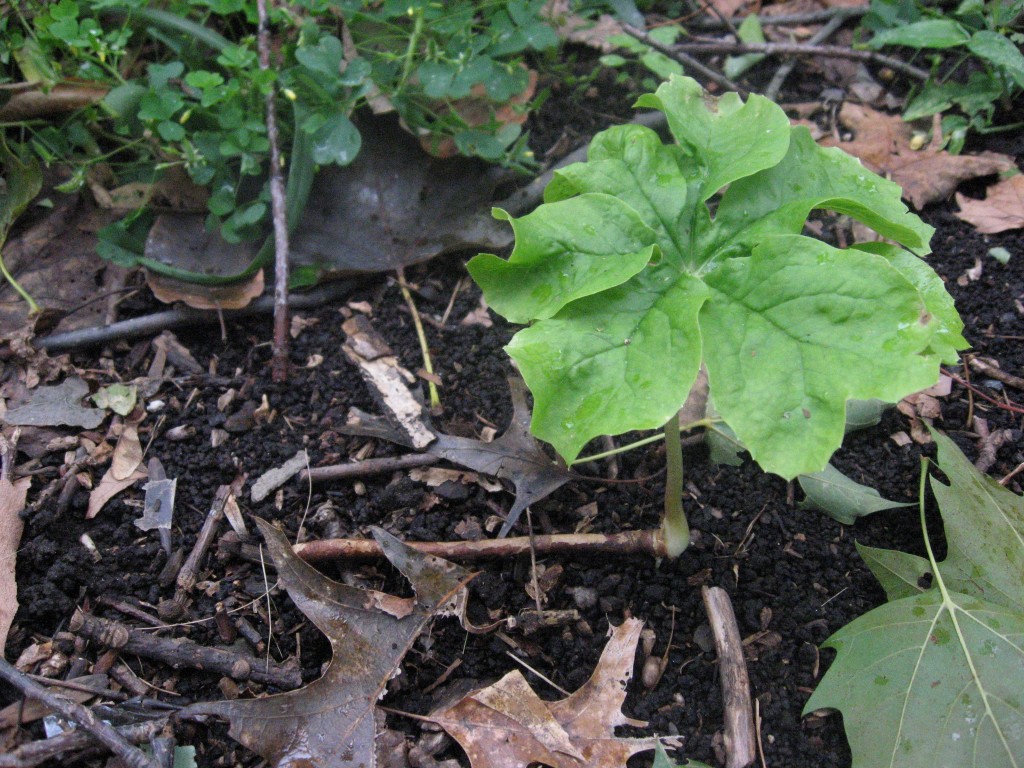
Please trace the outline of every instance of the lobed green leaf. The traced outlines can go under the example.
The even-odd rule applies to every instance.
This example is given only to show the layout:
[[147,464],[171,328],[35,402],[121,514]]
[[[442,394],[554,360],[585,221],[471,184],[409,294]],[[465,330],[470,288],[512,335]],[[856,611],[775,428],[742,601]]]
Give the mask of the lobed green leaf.
[[[836,249],[800,235],[810,211],[821,208],[847,214],[917,253],[927,253],[932,230],[902,204],[899,187],[871,173],[842,151],[819,149],[804,128],[791,128],[782,109],[761,97],[708,99],[695,81],[677,76],[637,103],[663,110],[677,143],[666,146],[651,129],[619,125],[595,136],[586,160],[555,172],[541,207],[518,220],[498,212],[513,225],[517,246],[508,262],[482,253],[468,265],[493,308],[515,322],[534,324],[517,334],[509,347],[535,397],[533,431],[571,462],[591,437],[659,427],[681,407],[702,361],[708,366],[713,400],[737,438],[765,468],[788,477],[821,470],[842,439],[847,398],[895,400],[936,381],[939,359],[950,361],[964,345],[961,323],[939,278],[918,258],[897,248],[876,252]],[[713,218],[707,201],[726,186]]]

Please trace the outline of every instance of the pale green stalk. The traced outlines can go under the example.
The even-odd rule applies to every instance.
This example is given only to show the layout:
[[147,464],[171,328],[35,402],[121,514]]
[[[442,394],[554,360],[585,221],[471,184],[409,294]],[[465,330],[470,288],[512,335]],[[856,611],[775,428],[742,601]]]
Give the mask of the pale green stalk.
[[671,558],[677,557],[688,547],[690,540],[690,531],[682,503],[683,481],[683,459],[680,432],[679,417],[678,413],[672,416],[664,427],[666,455],[666,475],[663,519],[661,532],[667,556]]

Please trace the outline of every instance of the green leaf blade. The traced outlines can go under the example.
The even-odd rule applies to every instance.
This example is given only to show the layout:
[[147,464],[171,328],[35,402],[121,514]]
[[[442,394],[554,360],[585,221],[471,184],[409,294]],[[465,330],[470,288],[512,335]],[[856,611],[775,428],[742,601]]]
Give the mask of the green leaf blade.
[[513,322],[526,323],[532,320],[550,318],[570,302],[621,284],[643,269],[656,255],[655,234],[627,204],[607,194],[586,194],[545,206],[516,220],[498,208],[493,215],[511,223],[516,236],[516,246],[508,261],[489,254],[476,255],[467,265],[471,275],[483,289],[492,307]]
[[785,156],[789,142],[789,121],[782,109],[772,102],[758,95],[751,95],[745,103],[733,92],[715,100],[707,97],[700,85],[690,78],[675,77],[662,84],[655,93],[643,96],[636,102],[637,106],[658,109],[665,113],[672,133],[680,144],[693,158],[696,164],[693,180],[700,182],[700,200],[705,201],[730,183],[775,165]]
[[663,145],[656,133],[642,126],[617,126],[597,134],[589,147],[587,162],[574,164],[556,172],[544,195],[545,203],[553,203],[587,193],[601,193],[615,197],[632,208],[657,235],[657,241],[666,258],[682,264],[688,257],[687,248],[681,236],[681,218],[687,206],[688,198],[687,182],[680,167],[680,154],[677,147]]
[[817,509],[824,512],[842,524],[851,525],[859,518],[878,511],[912,505],[910,503],[893,501],[883,498],[876,489],[857,483],[836,469],[830,463],[823,470],[815,473],[800,475],[799,481],[806,497],[800,504],[801,508]]
[[889,602],[917,595],[925,591],[920,585],[920,579],[932,570],[928,560],[918,556],[903,552],[871,547],[859,543],[855,544],[858,552],[885,591]]
[[822,470],[844,435],[846,399],[875,398],[895,402],[907,394],[930,386],[938,377],[937,360],[921,354],[934,331],[915,288],[883,259],[855,251],[841,251],[809,238],[788,236],[768,239],[747,259],[731,259],[705,277],[712,294],[700,315],[702,335],[716,342],[705,344],[705,357],[716,408],[762,467],[787,478]]
[[805,713],[824,707],[842,709],[856,766],[887,766],[891,768],[1018,768],[1024,751],[1024,695],[1020,686],[1020,669],[1024,662],[1024,616],[1009,609],[952,592],[948,605],[937,590],[885,604],[841,629],[824,644],[840,651],[830,670],[805,707]]
[[536,400],[531,428],[536,436],[551,443],[562,457],[571,463],[589,440],[598,435],[661,427],[682,405],[699,369],[702,345],[696,317],[708,293],[696,278],[685,276],[668,285],[661,283],[672,276],[664,269],[645,272],[623,285],[573,303],[556,316],[519,332],[506,348],[517,364]]
[[928,243],[935,230],[909,211],[902,201],[900,186],[865,169],[859,160],[835,148],[822,148],[815,143],[805,127],[792,127],[792,136],[786,155],[775,165],[747,178],[736,181],[723,195],[710,237],[721,245],[730,244],[750,248],[766,236],[774,234],[799,234],[811,209],[825,209],[849,215],[886,237],[900,243],[919,255],[929,253]]

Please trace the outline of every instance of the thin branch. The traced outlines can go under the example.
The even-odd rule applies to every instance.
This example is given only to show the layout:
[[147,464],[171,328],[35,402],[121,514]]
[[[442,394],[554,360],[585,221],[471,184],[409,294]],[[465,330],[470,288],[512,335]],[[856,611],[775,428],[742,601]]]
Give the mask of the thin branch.
[[[32,340],[34,347],[56,354],[91,346],[99,345],[122,339],[131,339],[158,333],[163,330],[218,323],[218,314],[213,312],[186,307],[172,309],[117,322],[105,327],[84,328]],[[292,294],[288,299],[290,307],[302,309],[312,308],[335,301],[351,294],[358,284],[356,280],[344,280],[326,284],[304,293]],[[274,298],[265,295],[240,310],[223,311],[224,318],[228,320],[268,313],[274,309]]]
[[20,691],[26,696],[37,700],[59,713],[67,719],[76,722],[78,726],[107,747],[129,768],[159,768],[159,766],[144,753],[132,745],[112,726],[101,720],[90,710],[82,705],[50,691],[29,678],[6,661],[0,656],[0,677]]
[[407,454],[397,457],[389,457],[364,460],[345,464],[333,465],[311,468],[300,472],[300,480],[304,482],[321,483],[344,479],[362,477],[405,469],[431,465],[439,461],[439,457],[427,454]]
[[[288,267],[289,245],[286,215],[285,187],[281,167],[281,158],[276,113],[274,85],[269,85],[265,99],[266,105],[266,123],[269,146],[270,184],[275,251],[274,324],[272,367],[272,379],[276,382],[285,382],[288,374],[288,338],[289,328],[288,305]],[[270,68],[270,38],[268,25],[267,0],[257,0],[258,22],[258,50],[260,71],[267,72]]]
[[[761,15],[757,17],[761,27],[772,26],[801,25],[807,24],[825,23],[836,17],[851,18],[858,18],[865,15],[869,9],[866,5],[862,7],[837,7],[799,14]],[[708,18],[694,20],[690,25],[695,28],[702,29],[721,29],[724,25],[716,19]]]
[[[533,536],[532,541],[538,555],[560,554],[589,556],[602,553],[617,555],[646,554],[658,557],[666,557],[664,545],[658,530],[634,530],[610,534],[559,534]],[[453,560],[474,560],[511,557],[530,551],[531,536],[475,541],[431,542],[405,542],[411,547],[421,552]],[[312,565],[339,560],[383,558],[380,547],[374,540],[331,539],[301,543],[294,548],[297,555]],[[245,546],[239,546],[240,553],[246,555]],[[229,537],[221,541],[223,547]]]
[[623,29],[627,34],[648,45],[655,50],[678,61],[686,67],[728,90],[737,92],[744,96],[748,94],[746,90],[715,70],[705,65],[685,52],[681,51],[678,46],[674,47],[665,45],[655,40],[645,31],[628,24],[624,24]]
[[720,680],[723,698],[725,727],[726,768],[743,768],[753,762],[756,757],[755,736],[749,680],[742,644],[735,616],[728,593],[719,587],[706,587],[702,587],[702,596],[712,630],[719,663]]
[[[772,101],[776,101],[779,93],[785,81],[796,65],[796,59],[788,59],[781,64],[764,92],[764,96]],[[815,45],[823,43],[842,27],[847,22],[848,16],[837,15],[822,27],[808,40],[806,44]]]
[[872,51],[860,50],[834,45],[815,45],[784,43],[748,43],[740,44],[723,41],[721,42],[706,42],[680,43],[673,47],[663,46],[662,52],[686,64],[680,55],[685,54],[711,53],[730,54],[760,53],[770,55],[791,55],[842,58],[868,62],[888,67],[916,80],[925,81],[929,78],[929,73],[895,58]]

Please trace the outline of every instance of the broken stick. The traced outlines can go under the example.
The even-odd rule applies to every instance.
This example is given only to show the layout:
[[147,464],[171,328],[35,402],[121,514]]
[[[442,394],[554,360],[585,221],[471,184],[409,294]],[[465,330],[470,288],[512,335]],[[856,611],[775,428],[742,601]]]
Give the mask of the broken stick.
[[726,768],[744,768],[755,760],[755,737],[749,681],[742,644],[737,624],[728,593],[719,587],[702,587],[702,596],[712,630],[719,663],[720,678],[724,705]]
[[296,688],[302,684],[300,669],[296,665],[271,663],[266,660],[227,650],[202,646],[190,640],[179,638],[165,638],[112,621],[95,617],[77,609],[69,624],[69,630],[103,645],[163,662],[175,668],[187,667],[211,671],[239,680],[253,680],[288,690]]

